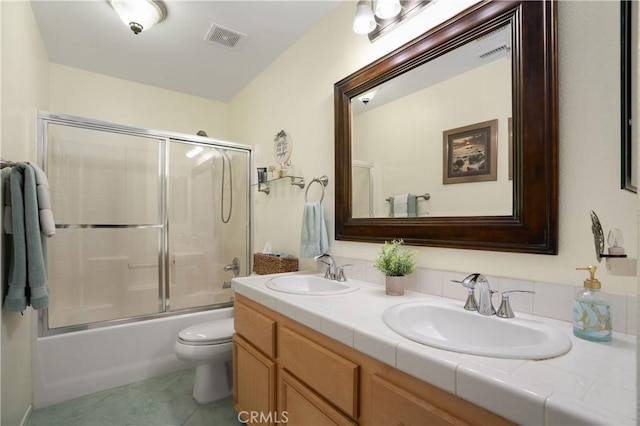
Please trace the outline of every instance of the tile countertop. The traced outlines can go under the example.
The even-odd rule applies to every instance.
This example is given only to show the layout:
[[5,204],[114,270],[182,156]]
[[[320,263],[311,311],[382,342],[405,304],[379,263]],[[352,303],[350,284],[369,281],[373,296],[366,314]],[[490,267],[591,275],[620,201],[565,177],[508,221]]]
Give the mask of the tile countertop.
[[342,343],[413,376],[476,404],[519,424],[548,425],[602,424],[617,425],[636,424],[636,336],[614,332],[610,343],[595,343],[573,337],[571,323],[540,317],[516,313],[516,316],[533,318],[557,326],[570,337],[573,347],[567,354],[551,359],[539,361],[504,359],[463,354],[434,348],[414,342],[395,333],[381,320],[384,310],[395,305],[412,301],[436,300],[463,305],[460,301],[407,291],[404,296],[386,296],[384,286],[360,281],[360,291],[332,296],[314,296],[283,293],[266,288],[265,283],[275,275],[235,278],[231,281],[234,291]]

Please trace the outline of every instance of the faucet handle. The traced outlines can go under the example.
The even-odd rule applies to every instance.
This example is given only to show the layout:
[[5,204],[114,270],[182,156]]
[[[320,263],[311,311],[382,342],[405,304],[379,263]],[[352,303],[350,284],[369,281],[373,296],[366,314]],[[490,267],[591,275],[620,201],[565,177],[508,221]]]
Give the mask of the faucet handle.
[[334,275],[331,269],[331,265],[327,264],[325,271],[324,278],[330,280],[334,280]]
[[480,274],[472,274],[461,280],[450,280],[453,282],[461,284],[468,289],[468,293],[466,301],[464,307],[465,310],[474,311],[478,311],[478,305],[475,296],[474,292],[476,281]]
[[499,308],[496,313],[497,316],[503,318],[511,318],[516,317],[510,305],[510,301],[509,296],[512,293],[527,293],[534,294],[534,291],[522,290],[512,290],[510,291],[506,291],[502,292],[502,300]]
[[353,264],[344,264],[339,266],[336,274],[336,281],[341,282],[346,282],[347,280],[346,276],[344,272],[344,267],[351,266],[353,266]]
[[482,275],[478,273],[474,273],[469,275],[462,280],[451,280],[451,282],[453,282],[461,284],[465,287],[469,289],[474,289],[476,284],[477,279]]

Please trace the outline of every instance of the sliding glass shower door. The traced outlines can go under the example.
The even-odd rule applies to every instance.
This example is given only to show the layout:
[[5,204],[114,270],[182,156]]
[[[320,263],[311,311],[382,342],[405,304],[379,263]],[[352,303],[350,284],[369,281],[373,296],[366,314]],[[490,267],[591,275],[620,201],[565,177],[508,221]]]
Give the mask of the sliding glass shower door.
[[169,182],[168,189],[169,233],[169,278],[168,309],[175,310],[230,302],[232,294],[229,281],[235,276],[234,259],[238,259],[237,273],[246,275],[248,262],[246,258],[248,251],[247,241],[248,211],[248,158],[246,152],[172,140],[169,146]]
[[[89,121],[66,120],[57,117],[40,121],[43,161],[50,185],[52,207],[58,233],[48,241],[48,267],[51,304],[41,317],[40,335],[54,334],[185,310],[229,305],[232,295],[229,283],[235,273],[246,275],[249,258],[249,195],[248,174],[251,150],[186,136],[166,135]],[[233,267],[235,257],[239,268]]]

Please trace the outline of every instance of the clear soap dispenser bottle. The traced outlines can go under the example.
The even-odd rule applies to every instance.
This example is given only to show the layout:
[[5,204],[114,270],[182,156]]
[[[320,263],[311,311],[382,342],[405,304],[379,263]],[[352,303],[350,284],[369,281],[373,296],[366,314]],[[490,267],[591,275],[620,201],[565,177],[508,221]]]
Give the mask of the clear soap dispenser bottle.
[[601,285],[600,281],[595,278],[596,266],[592,265],[586,267],[575,268],[578,270],[585,270],[589,272],[590,277],[584,281],[584,288],[579,290],[576,294],[573,305],[573,331],[574,335],[583,339],[599,342],[607,342],[611,340],[612,334],[610,307],[609,303],[604,300],[600,291]]

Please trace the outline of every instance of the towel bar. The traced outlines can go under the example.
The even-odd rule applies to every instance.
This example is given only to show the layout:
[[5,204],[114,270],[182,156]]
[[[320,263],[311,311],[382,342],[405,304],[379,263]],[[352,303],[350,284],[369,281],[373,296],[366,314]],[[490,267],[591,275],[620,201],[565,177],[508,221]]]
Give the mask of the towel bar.
[[317,178],[313,178],[312,180],[307,187],[307,189],[305,193],[305,202],[308,202],[308,193],[309,189],[314,182],[321,184],[322,189],[322,193],[321,198],[319,202],[322,203],[324,196],[325,192],[325,188],[328,184],[328,177],[325,175],[321,176],[323,177]]
[[[418,196],[415,197],[418,198],[423,198],[424,200],[428,200],[430,199],[430,195],[429,193],[425,193],[425,194]],[[390,198],[386,198],[385,201],[390,202]]]

